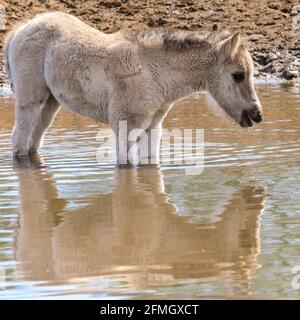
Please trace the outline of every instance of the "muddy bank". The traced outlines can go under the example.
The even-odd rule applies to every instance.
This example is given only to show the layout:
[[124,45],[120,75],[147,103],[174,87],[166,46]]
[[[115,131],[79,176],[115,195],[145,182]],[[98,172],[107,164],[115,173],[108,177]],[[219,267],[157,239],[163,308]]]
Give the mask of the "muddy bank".
[[300,50],[281,50],[274,48],[270,49],[262,50],[255,50],[252,54],[256,68],[255,73],[255,77],[266,79],[271,78],[281,80],[291,80],[299,78],[300,74]]
[[[135,1],[129,0],[108,0],[102,1],[90,0],[86,1],[80,0],[5,0],[5,2],[0,0],[0,8],[3,7],[5,21],[0,28],[0,48],[2,52],[3,41],[6,34],[16,23],[30,18],[39,13],[51,10],[60,10],[75,15],[90,25],[104,32],[113,32],[121,28],[144,27],[170,27],[188,30],[197,30],[201,32],[210,31],[214,25],[221,27],[228,27],[235,32],[239,31],[247,38],[255,63],[256,68],[255,77],[267,79],[282,79],[291,80],[300,76],[300,15],[299,0],[276,1],[272,0],[253,1],[243,0],[217,0],[213,1],[207,0],[188,0],[182,1],[166,0],[162,1],[146,0]],[[0,67],[0,86],[8,81],[1,62]]]

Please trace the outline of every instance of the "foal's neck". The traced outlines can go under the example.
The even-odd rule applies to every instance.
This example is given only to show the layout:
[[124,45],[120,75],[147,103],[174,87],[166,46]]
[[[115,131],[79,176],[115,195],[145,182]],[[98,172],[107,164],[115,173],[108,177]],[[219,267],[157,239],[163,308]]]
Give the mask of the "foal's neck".
[[208,73],[212,63],[207,58],[201,59],[201,50],[196,51],[195,49],[177,50],[167,50],[163,48],[148,51],[148,65],[154,76],[161,88],[166,102],[172,102],[185,97],[193,93],[205,90],[206,86]]

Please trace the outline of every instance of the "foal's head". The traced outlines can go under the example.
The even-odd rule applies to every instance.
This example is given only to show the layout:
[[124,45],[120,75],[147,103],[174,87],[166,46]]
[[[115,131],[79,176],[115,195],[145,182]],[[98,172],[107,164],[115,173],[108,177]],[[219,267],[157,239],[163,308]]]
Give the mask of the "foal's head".
[[217,58],[212,73],[210,73],[207,85],[210,99],[213,104],[221,108],[231,118],[243,127],[252,127],[252,121],[261,122],[263,118],[262,108],[254,88],[253,73],[253,62],[249,52],[241,42],[239,34],[227,38],[216,44],[216,54]]

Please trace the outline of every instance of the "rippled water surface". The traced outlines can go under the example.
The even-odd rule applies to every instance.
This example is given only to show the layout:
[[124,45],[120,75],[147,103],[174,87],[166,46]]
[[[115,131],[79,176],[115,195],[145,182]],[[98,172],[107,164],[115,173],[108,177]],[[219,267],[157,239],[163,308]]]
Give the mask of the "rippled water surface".
[[186,175],[184,165],[164,165],[160,168],[116,169],[112,158],[108,164],[100,165],[96,160],[96,152],[101,143],[95,139],[102,126],[66,111],[61,110],[47,136],[40,157],[32,161],[12,162],[10,139],[13,122],[12,99],[0,99],[0,298],[86,298],[91,299],[120,298],[124,299],[157,298],[300,298],[300,292],[293,268],[300,264],[300,94],[299,87],[261,86],[258,88],[267,121],[251,130],[228,125],[206,108],[201,99],[193,97],[177,104],[164,123],[164,128],[205,128],[205,169],[201,175]]

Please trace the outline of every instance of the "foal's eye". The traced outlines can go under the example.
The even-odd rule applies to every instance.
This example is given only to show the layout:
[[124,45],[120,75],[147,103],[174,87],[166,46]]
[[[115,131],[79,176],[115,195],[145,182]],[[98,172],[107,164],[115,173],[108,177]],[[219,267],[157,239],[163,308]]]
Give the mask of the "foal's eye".
[[238,82],[236,83],[243,81],[245,78],[245,73],[243,72],[235,72],[237,73],[233,73],[232,76],[235,82]]

